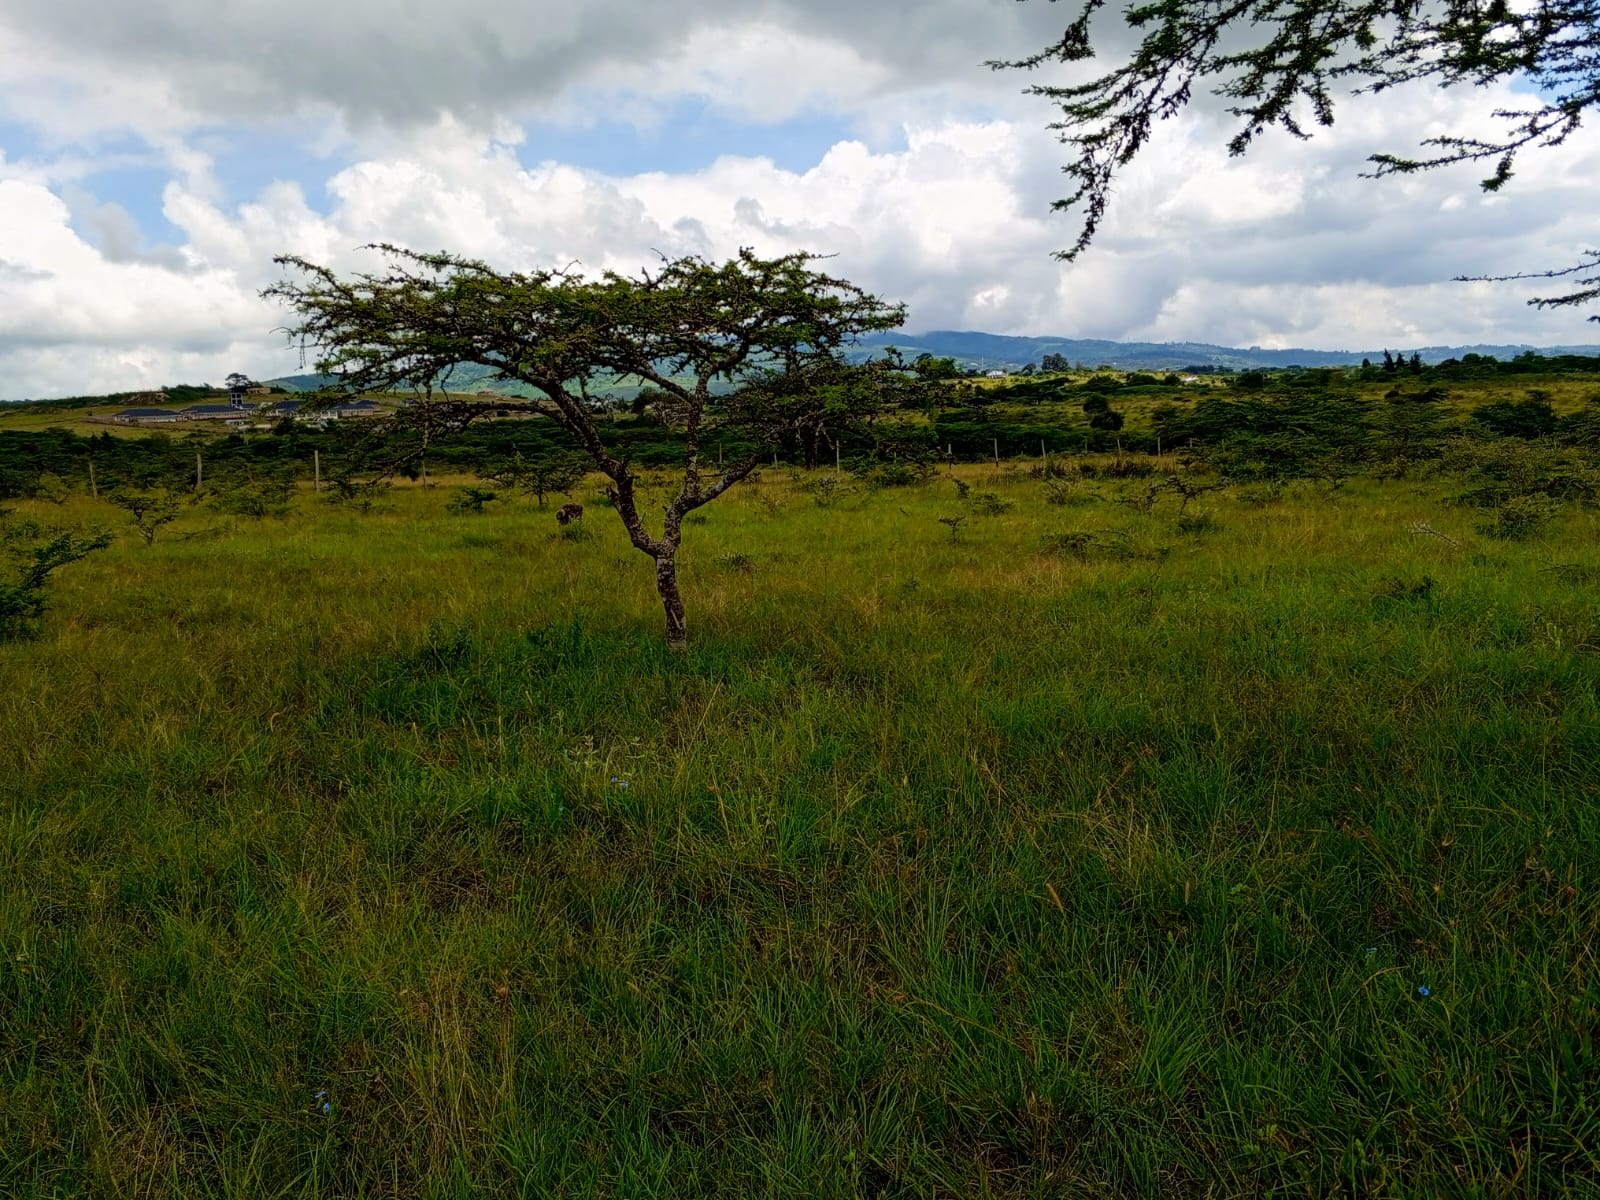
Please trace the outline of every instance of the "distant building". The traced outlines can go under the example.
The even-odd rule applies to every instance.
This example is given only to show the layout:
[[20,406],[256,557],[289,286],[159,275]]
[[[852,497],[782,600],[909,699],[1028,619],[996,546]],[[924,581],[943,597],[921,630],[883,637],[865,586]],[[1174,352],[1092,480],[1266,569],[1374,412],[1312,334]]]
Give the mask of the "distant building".
[[149,407],[139,407],[126,409],[113,414],[107,419],[118,424],[140,425],[170,423],[180,419],[180,414],[174,410]]
[[212,420],[235,421],[252,419],[255,415],[253,410],[232,404],[200,404],[187,407],[178,414],[179,418],[185,420]]
[[377,401],[362,399],[340,405],[325,412],[325,416],[335,419],[341,419],[378,416],[382,411],[382,407]]

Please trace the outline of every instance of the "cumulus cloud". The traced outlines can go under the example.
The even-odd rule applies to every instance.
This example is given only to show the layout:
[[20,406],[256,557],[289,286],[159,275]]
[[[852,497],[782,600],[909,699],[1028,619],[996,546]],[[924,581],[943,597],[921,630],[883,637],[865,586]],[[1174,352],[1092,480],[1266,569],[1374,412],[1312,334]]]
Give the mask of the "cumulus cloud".
[[841,101],[968,72],[991,55],[1024,51],[1049,36],[1061,18],[1048,4],[1018,5],[1009,0],[925,0],[915,5],[866,5],[839,0],[680,0],[672,5],[643,0],[472,0],[397,7],[388,0],[238,0],[224,5],[178,0],[10,0],[0,43],[0,66],[33,83],[33,119],[75,125],[96,119],[169,129],[204,120],[277,118],[285,111],[327,109],[359,125],[424,126],[445,115],[475,125],[559,101],[571,89],[584,83],[651,96],[690,91],[761,119],[787,115],[820,98]]
[[[1062,15],[1050,5],[991,0],[935,0],[897,12],[832,0],[686,0],[678,5],[491,0],[411,5],[400,22],[388,4],[233,3],[12,0],[0,30],[0,71],[11,71],[3,107],[57,150],[0,158],[0,374],[13,396],[134,388],[243,370],[263,377],[299,368],[276,329],[287,317],[258,295],[278,275],[271,256],[291,252],[345,271],[375,265],[359,247],[376,239],[476,256],[513,269],[569,263],[631,271],[663,254],[728,255],[740,247],[832,253],[837,272],[910,307],[913,327],[1284,346],[1361,347],[1476,341],[1581,341],[1585,328],[1568,314],[1535,314],[1512,288],[1448,283],[1455,273],[1499,273],[1561,265],[1594,239],[1592,194],[1600,172],[1600,139],[1586,132],[1557,153],[1531,156],[1505,194],[1483,196],[1471,170],[1381,181],[1361,180],[1367,154],[1464,127],[1509,96],[1491,89],[1453,94],[1418,88],[1341,108],[1339,124],[1307,143],[1267,138],[1242,161],[1226,157],[1227,120],[1202,108],[1168,124],[1124,178],[1096,247],[1070,267],[1049,257],[1074,237],[1070,219],[1049,212],[1063,184],[1046,105],[1017,95],[1021,78],[984,73],[977,59],[1020,52],[1048,37]],[[662,98],[687,95],[758,126],[814,111],[833,113],[846,133],[808,164],[731,154],[692,170],[605,174],[564,162],[525,163],[520,145],[525,120],[660,120]],[[298,173],[232,201],[205,146],[212,134],[308,112]],[[122,201],[94,182],[98,140],[132,127],[144,136],[139,162],[165,165],[161,211],[177,235],[153,244]],[[344,158],[318,167],[332,142],[344,141]]]

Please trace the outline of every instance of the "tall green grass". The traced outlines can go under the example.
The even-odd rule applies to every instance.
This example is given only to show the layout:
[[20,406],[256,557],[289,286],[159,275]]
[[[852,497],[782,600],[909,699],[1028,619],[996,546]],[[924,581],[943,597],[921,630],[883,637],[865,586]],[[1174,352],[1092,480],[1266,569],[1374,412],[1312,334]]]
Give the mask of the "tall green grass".
[[[648,564],[596,504],[575,539],[534,508],[452,517],[448,489],[401,489],[365,516],[302,498],[290,519],[243,522],[194,513],[146,548],[131,539],[58,575],[42,639],[0,649],[0,1194],[8,1196],[628,1196],[1583,1195],[1600,1179],[1596,866],[1600,853],[1600,519],[1577,506],[1525,543],[1480,538],[1447,481],[1208,495],[1180,528],[1175,501],[1141,514],[1114,480],[1087,484],[1064,506],[1022,473],[962,469],[967,482],[1014,505],[983,516],[950,483],[838,494],[825,506],[780,472],[709,507],[684,544],[691,652],[666,652]],[[45,515],[111,523],[118,514],[83,502]]]

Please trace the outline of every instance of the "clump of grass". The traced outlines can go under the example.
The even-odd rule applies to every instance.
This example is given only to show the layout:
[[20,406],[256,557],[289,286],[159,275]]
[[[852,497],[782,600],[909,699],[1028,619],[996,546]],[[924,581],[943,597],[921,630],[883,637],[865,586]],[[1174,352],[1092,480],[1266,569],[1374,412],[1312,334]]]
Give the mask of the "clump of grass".
[[1160,557],[1162,552],[1142,549],[1128,533],[1118,530],[1075,529],[1048,533],[1042,539],[1042,544],[1047,551],[1072,557],[1082,561],[1097,559],[1120,561]]
[[1419,578],[1387,577],[1380,581],[1373,594],[1374,601],[1380,603],[1394,603],[1411,604],[1431,602],[1435,596],[1436,581],[1432,577],[1425,575]]
[[1224,527],[1212,511],[1198,510],[1194,512],[1180,512],[1176,520],[1176,528],[1179,532],[1195,536],[1210,535],[1218,532]]
[[1262,483],[1247,484],[1237,487],[1234,494],[1242,503],[1256,507],[1265,507],[1280,504],[1284,499],[1284,489],[1281,483],[1275,480]]
[[1600,582],[1600,565],[1572,562],[1570,563],[1559,563],[1543,568],[1542,571],[1566,583],[1581,584],[1591,584]]

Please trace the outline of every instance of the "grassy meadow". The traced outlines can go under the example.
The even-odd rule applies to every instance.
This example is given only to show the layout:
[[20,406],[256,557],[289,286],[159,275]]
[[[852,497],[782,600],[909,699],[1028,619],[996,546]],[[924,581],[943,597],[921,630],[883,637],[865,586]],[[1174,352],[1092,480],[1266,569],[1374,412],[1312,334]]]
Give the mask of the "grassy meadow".
[[[134,535],[56,575],[40,638],[0,646],[0,1195],[8,1197],[668,1197],[1547,1196],[1600,1194],[1600,511],[1574,504],[1526,541],[1484,537],[1446,477],[1234,488],[1141,508],[1146,479],[1079,478],[1050,491],[1021,465],[959,467],[918,486],[875,489],[780,467],[692,517],[681,558],[692,648],[666,652],[651,569],[589,487],[579,536],[523,500],[473,516],[448,511],[452,487],[397,486],[366,514],[300,493],[288,517],[250,520],[190,509],[146,548]],[[61,506],[18,501],[25,516],[126,529],[126,514],[77,494]]]

